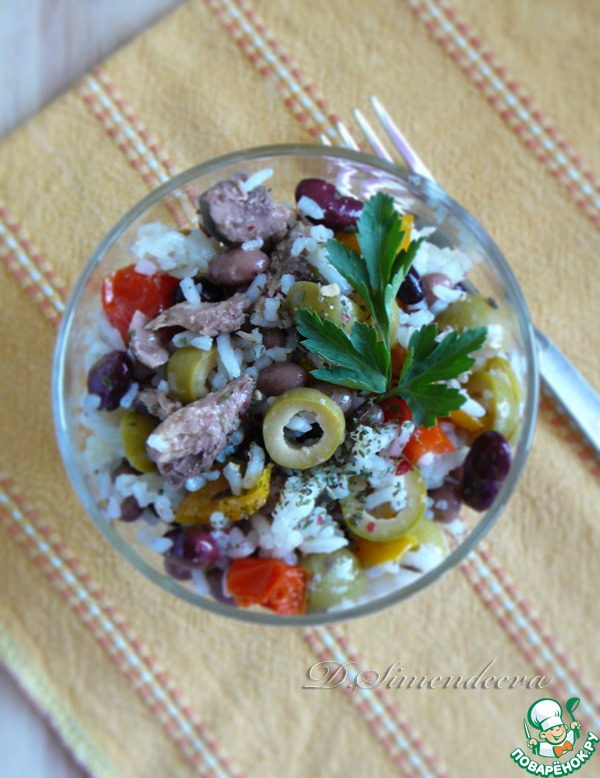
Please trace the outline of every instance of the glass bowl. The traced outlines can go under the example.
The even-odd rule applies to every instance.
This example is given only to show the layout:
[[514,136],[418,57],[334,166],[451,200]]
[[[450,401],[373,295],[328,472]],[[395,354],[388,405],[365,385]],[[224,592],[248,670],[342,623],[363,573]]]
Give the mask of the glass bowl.
[[[393,605],[431,585],[460,562],[483,538],[503,511],[521,476],[533,437],[537,411],[538,374],[533,329],[524,298],[505,258],[478,222],[434,183],[372,156],[348,150],[306,145],[284,145],[255,148],[219,157],[180,174],[145,197],[118,222],[93,253],[81,275],[70,298],[59,331],[53,368],[53,408],[60,451],[75,491],[100,532],[125,559],[164,590],[198,607],[246,622],[270,625],[319,625],[370,614]],[[107,519],[97,481],[84,464],[83,452],[89,430],[81,424],[82,403],[86,392],[86,354],[89,362],[90,333],[94,327],[104,277],[132,261],[127,252],[140,225],[158,221],[177,228],[197,227],[197,195],[240,170],[250,174],[270,167],[275,172],[268,182],[275,200],[291,200],[297,181],[307,177],[322,178],[335,183],[339,191],[364,199],[380,190],[391,194],[405,211],[414,214],[419,226],[434,225],[437,244],[457,246],[478,262],[468,276],[481,292],[514,311],[514,356],[522,368],[523,400],[523,420],[513,448],[513,465],[491,508],[481,514],[467,509],[463,510],[464,534],[449,554],[435,567],[399,589],[377,599],[342,610],[292,617],[255,609],[234,608],[199,594],[192,583],[176,581],[164,572],[163,557],[135,539],[134,525]]]

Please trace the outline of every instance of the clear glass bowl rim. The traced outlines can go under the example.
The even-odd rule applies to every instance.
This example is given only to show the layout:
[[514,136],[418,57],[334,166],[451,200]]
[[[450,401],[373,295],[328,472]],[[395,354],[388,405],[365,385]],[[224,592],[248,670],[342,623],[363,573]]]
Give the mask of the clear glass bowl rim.
[[[52,383],[52,403],[56,435],[62,459],[76,494],[101,534],[132,565],[161,588],[185,601],[214,613],[247,623],[275,626],[303,627],[324,625],[370,615],[394,605],[424,589],[454,568],[475,548],[499,518],[523,471],[533,440],[537,415],[539,382],[537,353],[534,330],[524,297],[510,267],[497,246],[477,220],[435,183],[383,159],[349,149],[309,144],[281,144],[249,148],[214,158],[180,173],[148,194],[124,215],[97,246],[79,277],[69,298],[59,329],[54,353]],[[426,197],[435,198],[471,231],[484,248],[502,283],[514,302],[527,366],[525,378],[527,399],[525,407],[521,435],[511,469],[492,508],[487,511],[469,534],[438,566],[396,592],[350,609],[292,617],[231,607],[201,596],[179,585],[144,561],[112,528],[98,510],[76,464],[77,454],[69,437],[63,391],[67,349],[73,321],[80,300],[91,276],[117,239],[146,211],[169,193],[201,176],[229,166],[271,157],[304,157],[334,158],[369,166],[407,181],[421,190]]]

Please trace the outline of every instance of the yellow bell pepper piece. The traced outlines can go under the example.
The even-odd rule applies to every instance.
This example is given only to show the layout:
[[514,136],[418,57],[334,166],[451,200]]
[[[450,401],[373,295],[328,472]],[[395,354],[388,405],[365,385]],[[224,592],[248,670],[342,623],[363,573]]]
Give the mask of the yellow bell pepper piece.
[[469,432],[476,432],[483,429],[483,423],[478,419],[469,415],[464,411],[456,410],[450,412],[450,419],[455,425]]
[[[397,250],[408,250],[411,240],[411,232],[414,219],[413,215],[409,214],[401,217],[401,222],[402,228],[405,232],[404,237]],[[349,250],[353,250],[360,254],[361,252],[357,237],[357,233],[353,232],[348,233],[340,232],[335,234],[335,239],[345,245]]]
[[263,471],[256,485],[236,496],[231,493],[228,481],[222,475],[217,479],[208,483],[199,491],[190,493],[185,497],[176,512],[176,521],[184,524],[209,523],[212,512],[222,512],[229,521],[239,521],[257,512],[266,502],[269,494],[272,465],[268,465]]
[[268,465],[264,469],[256,485],[250,489],[244,491],[238,496],[232,495],[224,498],[221,502],[221,506],[216,510],[221,510],[231,521],[237,521],[247,517],[257,512],[266,502],[268,498],[270,487],[270,481],[273,465]]
[[406,535],[396,540],[385,542],[373,542],[362,539],[357,539],[351,544],[350,549],[358,559],[362,568],[369,568],[386,562],[398,560],[412,549],[418,547],[418,542],[416,538],[411,535]]

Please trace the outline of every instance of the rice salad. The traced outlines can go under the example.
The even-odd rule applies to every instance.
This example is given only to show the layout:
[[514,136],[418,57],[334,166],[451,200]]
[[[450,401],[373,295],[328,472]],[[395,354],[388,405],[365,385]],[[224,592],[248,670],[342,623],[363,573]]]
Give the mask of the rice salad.
[[436,245],[434,229],[416,226],[388,195],[380,193],[365,202],[343,194],[323,179],[303,179],[296,188],[294,204],[275,201],[266,185],[273,171],[265,170],[219,182],[200,196],[198,229],[181,230],[159,223],[141,225],[130,248],[130,264],[105,277],[93,327],[86,339],[87,394],[81,399],[81,418],[86,431],[84,465],[107,521],[129,523],[136,542],[162,558],[167,575],[230,607],[266,609],[284,615],[344,610],[396,591],[440,563],[463,532],[460,509],[487,510],[507,475],[524,407],[509,313],[491,299],[472,292],[467,280],[473,262],[461,249]]

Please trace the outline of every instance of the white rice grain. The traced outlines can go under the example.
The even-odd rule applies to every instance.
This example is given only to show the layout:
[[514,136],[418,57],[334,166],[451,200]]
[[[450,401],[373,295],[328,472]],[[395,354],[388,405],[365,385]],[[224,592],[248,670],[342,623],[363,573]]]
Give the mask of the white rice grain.
[[192,581],[194,585],[196,592],[201,596],[207,596],[210,592],[210,588],[207,581],[206,576],[203,570],[199,568],[194,568],[191,573],[192,577]]
[[185,483],[185,487],[188,492],[193,492],[198,491],[203,488],[206,484],[206,478],[202,476],[196,476],[187,479]]
[[245,181],[240,183],[242,188],[247,194],[255,188],[263,184],[267,180],[272,177],[274,171],[270,168],[267,168],[260,170],[253,174]]
[[190,345],[201,350],[207,351],[211,349],[213,342],[212,338],[208,336],[203,336],[199,335],[190,339]]
[[324,243],[328,240],[333,238],[334,234],[332,230],[328,228],[324,225],[315,225],[310,228],[310,236],[318,243]]
[[98,327],[100,338],[114,350],[125,351],[125,345],[119,331],[110,324],[103,311],[104,310],[100,310],[97,317]]
[[231,337],[227,334],[224,333],[217,336],[216,342],[219,355],[222,364],[230,379],[237,379],[241,374],[240,363],[236,357],[236,353],[232,347],[231,342]]
[[94,411],[99,409],[101,403],[101,399],[99,395],[93,394],[86,394],[82,401],[82,409],[85,414],[88,414]]
[[280,282],[281,286],[281,290],[283,294],[287,294],[290,288],[296,283],[296,279],[294,275],[290,274],[282,274]]
[[246,291],[245,295],[249,300],[254,301],[262,292],[267,278],[266,274],[262,273],[256,276]]
[[269,298],[264,301],[264,317],[268,322],[277,321],[278,317],[278,310],[280,306],[280,300],[273,298]]
[[180,285],[181,290],[186,300],[194,305],[199,305],[201,301],[199,293],[191,277],[186,277],[181,280]]
[[134,382],[126,393],[122,397],[119,404],[121,408],[126,409],[130,409],[138,393],[139,385]]
[[262,237],[257,237],[257,238],[243,242],[241,245],[242,250],[249,251],[260,250],[264,244]]
[[223,468],[223,474],[229,484],[232,494],[239,496],[242,489],[242,479],[240,465],[232,462],[230,462]]
[[160,453],[162,453],[168,450],[169,446],[168,442],[159,435],[155,434],[151,434],[147,440],[147,445],[148,445]]
[[302,196],[297,203],[298,210],[304,215],[314,219],[319,219],[323,218],[325,212],[314,200],[306,196]]
[[157,270],[157,266],[151,261],[144,257],[139,259],[134,268],[135,272],[143,275],[150,276],[154,275]]
[[243,489],[251,489],[256,485],[262,474],[265,462],[265,453],[262,447],[253,441],[250,445],[248,462],[242,482]]

